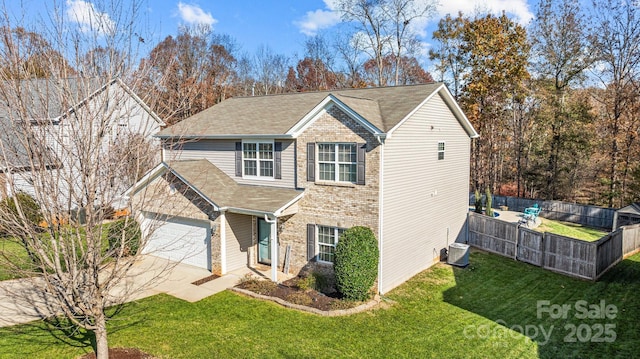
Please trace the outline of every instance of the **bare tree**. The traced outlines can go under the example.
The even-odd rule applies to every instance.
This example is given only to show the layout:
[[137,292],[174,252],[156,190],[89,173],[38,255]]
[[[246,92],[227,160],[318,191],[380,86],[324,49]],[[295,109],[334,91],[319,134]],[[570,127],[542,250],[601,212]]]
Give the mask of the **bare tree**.
[[430,1],[402,0],[339,0],[336,5],[337,11],[341,14],[343,21],[356,23],[356,36],[364,37],[366,44],[365,51],[375,63],[378,73],[376,86],[384,86],[388,85],[385,80],[385,57],[390,54],[394,55],[396,60],[395,67],[395,84],[399,84],[401,59],[406,56],[410,57],[415,56],[416,51],[419,47],[418,34],[421,19],[425,19],[431,16],[436,8],[436,2]]
[[285,84],[288,70],[288,58],[284,55],[275,53],[272,49],[265,45],[261,45],[257,50],[254,57],[254,67],[255,79],[257,82],[258,86],[256,95],[265,95],[282,92]]
[[[140,89],[139,77],[133,76],[141,41],[140,30],[135,29],[141,8],[137,1],[126,5],[118,1],[94,3],[84,15],[70,13],[63,2],[52,9],[47,20],[37,23],[38,34],[52,50],[37,59],[22,56],[12,49],[24,49],[18,36],[4,36],[3,51],[14,55],[3,57],[3,68],[22,70],[29,59],[42,70],[31,74],[29,80],[13,71],[0,72],[0,98],[2,117],[0,124],[0,161],[4,188],[8,196],[0,206],[0,227],[6,236],[0,240],[17,241],[30,256],[26,262],[2,252],[0,265],[9,266],[26,284],[9,292],[16,303],[44,316],[61,315],[72,325],[95,334],[95,350],[98,358],[108,358],[107,320],[118,312],[117,308],[143,286],[131,287],[132,271],[141,254],[137,248],[145,248],[147,236],[141,236],[136,221],[128,216],[116,228],[108,223],[109,211],[120,199],[117,195],[147,170],[158,152],[149,150],[150,143],[130,134],[129,130],[145,137],[158,126],[156,119],[140,105],[135,107],[136,91]],[[5,10],[1,20],[5,34],[17,34],[11,17]],[[87,54],[102,46],[109,51],[97,61],[87,61]],[[100,78],[74,76],[81,73],[99,74]],[[65,66],[61,66],[59,57],[45,55],[64,54]]]
[[402,59],[416,56],[421,47],[417,34],[419,29],[416,27],[421,25],[420,21],[430,18],[435,13],[437,2],[433,1],[395,0],[391,0],[386,7],[385,12],[391,19],[393,37],[392,50],[395,60],[395,85],[399,85],[402,65]]
[[360,37],[342,33],[335,39],[333,47],[340,57],[344,67],[343,71],[346,75],[348,82],[341,87],[361,88],[365,86],[362,76],[362,67],[363,63],[362,56],[363,49],[362,40]]

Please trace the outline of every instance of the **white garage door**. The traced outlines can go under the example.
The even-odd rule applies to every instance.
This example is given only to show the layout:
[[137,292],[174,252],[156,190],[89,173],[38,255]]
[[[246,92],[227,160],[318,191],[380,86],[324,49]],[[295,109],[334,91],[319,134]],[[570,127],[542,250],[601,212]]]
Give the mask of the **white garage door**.
[[210,226],[208,221],[203,221],[180,217],[166,217],[150,213],[146,213],[143,218],[141,227],[145,233],[151,233],[143,253],[160,257],[211,270],[211,245]]

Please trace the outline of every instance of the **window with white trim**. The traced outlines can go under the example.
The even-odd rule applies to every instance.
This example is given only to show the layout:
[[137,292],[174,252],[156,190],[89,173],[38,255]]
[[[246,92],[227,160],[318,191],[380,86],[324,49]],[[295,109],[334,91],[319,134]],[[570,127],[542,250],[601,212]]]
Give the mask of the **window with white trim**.
[[445,156],[445,143],[444,141],[440,141],[439,143],[438,141],[438,152],[437,150],[438,156],[438,160],[444,160]]
[[355,143],[318,143],[318,162],[319,180],[324,181],[347,182],[356,182],[357,170],[357,152]]
[[335,227],[317,225],[317,241],[318,247],[317,254],[318,261],[332,263],[334,262],[335,248],[340,236],[346,229]]
[[274,160],[274,146],[273,142],[243,142],[243,175],[250,177],[264,177],[273,178]]

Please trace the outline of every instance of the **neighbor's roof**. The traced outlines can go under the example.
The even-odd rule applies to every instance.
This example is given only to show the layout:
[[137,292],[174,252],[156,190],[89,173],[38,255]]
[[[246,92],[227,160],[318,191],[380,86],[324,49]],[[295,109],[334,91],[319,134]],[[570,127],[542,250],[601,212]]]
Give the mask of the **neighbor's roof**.
[[[250,97],[237,97],[225,100],[160,132],[157,137],[208,137],[239,135],[260,135],[279,136],[291,134],[292,129],[329,97],[336,103],[342,103],[382,133],[389,132],[427,99],[436,92],[444,91],[443,97],[448,97],[447,102],[461,122],[468,121],[442,83],[432,83],[419,85],[357,89],[345,89],[316,92],[309,92]],[[473,138],[477,135],[469,123],[465,128]]]
[[0,148],[0,170],[4,171],[10,168],[14,170],[21,170],[37,167],[31,160],[35,155],[34,151],[44,152],[37,156],[39,160],[45,162],[44,166],[50,167],[59,165],[59,161],[45,144],[33,144],[29,146],[25,143],[26,137],[13,135],[17,133],[24,133],[22,122],[28,121],[57,120],[66,113],[75,109],[86,101],[110,86],[117,83],[121,88],[144,108],[161,126],[165,124],[130,88],[119,79],[115,78],[108,82],[102,79],[94,78],[73,77],[75,78],[39,79],[30,79],[15,81],[5,81],[0,84],[0,140],[3,144]]
[[[6,81],[0,85],[0,119],[20,119],[25,116],[29,120],[56,119],[68,110],[99,90],[104,86],[104,82],[96,78],[64,78],[62,79],[29,79],[16,82]],[[23,104],[19,107],[25,112],[21,113],[16,109],[18,103]]]
[[634,203],[630,205],[625,207],[618,210],[617,213],[632,214],[639,215],[640,217],[640,203]]
[[188,185],[202,197],[219,208],[234,211],[248,211],[264,213],[275,213],[279,210],[285,209],[299,198],[304,192],[297,190],[273,187],[239,184],[206,159],[200,160],[190,160],[165,163],[166,167],[181,180]]

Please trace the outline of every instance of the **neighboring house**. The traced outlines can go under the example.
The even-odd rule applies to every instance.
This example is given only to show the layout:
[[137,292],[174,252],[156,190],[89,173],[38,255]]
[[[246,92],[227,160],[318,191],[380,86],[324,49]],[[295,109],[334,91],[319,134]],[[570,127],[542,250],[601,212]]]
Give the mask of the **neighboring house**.
[[[159,144],[153,137],[165,124],[122,80],[116,78],[107,83],[97,78],[69,78],[65,79],[34,79],[2,84],[0,94],[0,171],[2,175],[2,194],[9,196],[16,190],[35,195],[34,182],[32,170],[47,169],[56,181],[54,186],[60,202],[67,202],[70,196],[69,178],[79,178],[82,164],[77,155],[78,146],[100,147],[102,153],[121,146],[129,146],[131,139],[137,136]],[[115,199],[134,183],[136,179],[130,180],[117,180],[100,189],[110,201]],[[114,171],[105,163],[105,171]],[[76,195],[71,202],[80,202]]]
[[[292,273],[309,268],[331,268],[336,244],[342,231],[353,226],[368,226],[377,235],[380,251],[378,291],[385,293],[440,260],[441,251],[454,241],[465,241],[469,186],[470,139],[479,136],[442,83],[411,86],[339,90],[228,99],[160,132],[158,136],[163,140],[163,163],[150,172],[128,192],[149,240],[145,252],[203,267],[221,274],[248,266],[270,265],[272,280],[287,266]],[[170,198],[169,205],[158,202],[157,198]]]

